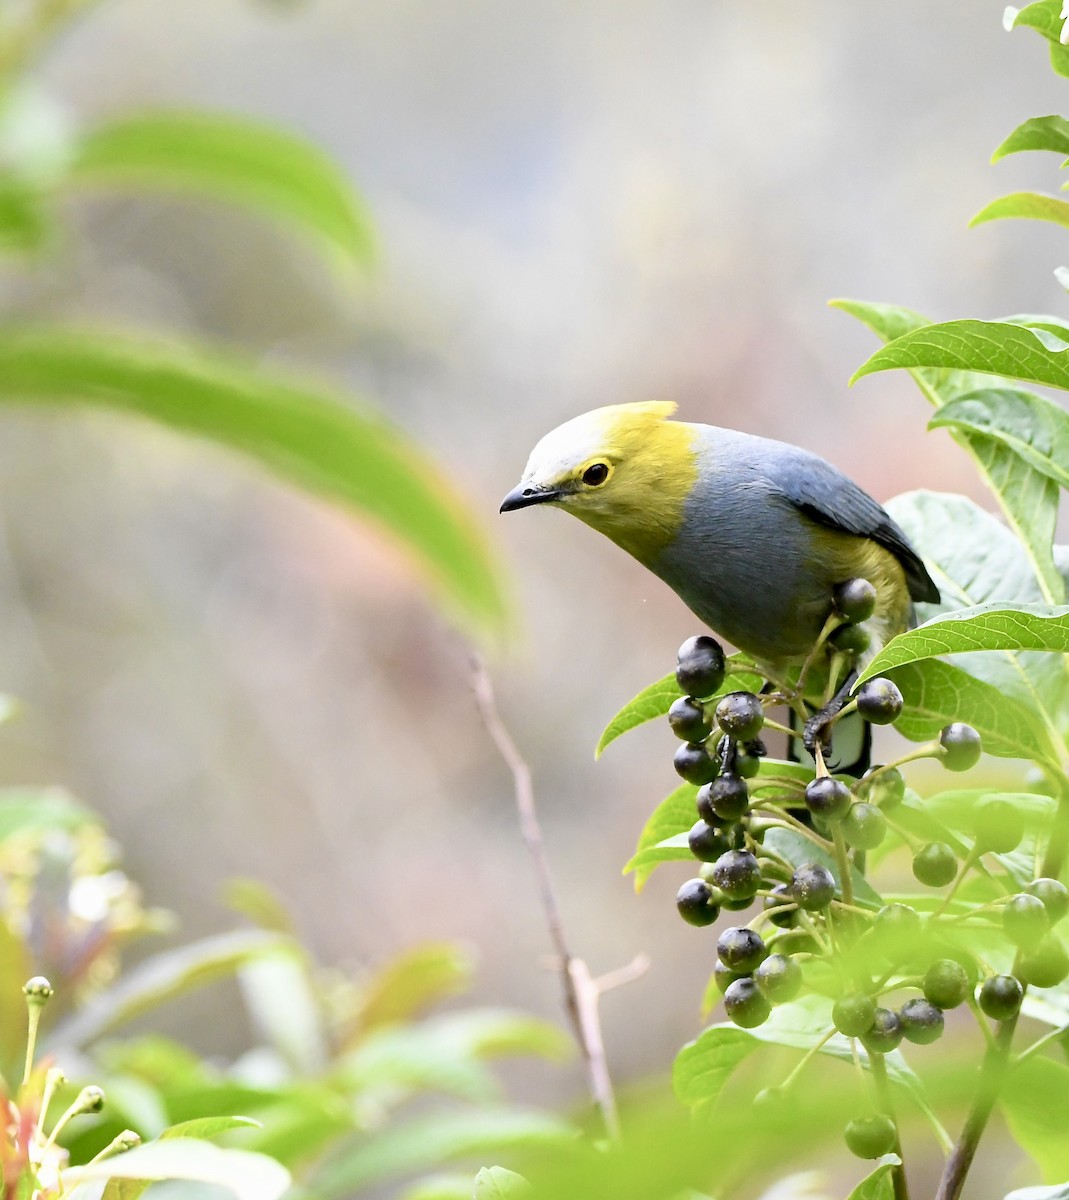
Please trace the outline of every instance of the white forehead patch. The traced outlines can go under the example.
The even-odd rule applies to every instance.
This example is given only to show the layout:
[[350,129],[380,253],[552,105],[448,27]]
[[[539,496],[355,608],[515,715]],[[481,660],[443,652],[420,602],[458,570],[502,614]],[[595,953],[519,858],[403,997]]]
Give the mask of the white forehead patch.
[[607,428],[609,409],[598,409],[577,416],[549,432],[538,442],[532,451],[523,475],[523,482],[548,486],[574,474],[578,468],[591,459],[607,453]]

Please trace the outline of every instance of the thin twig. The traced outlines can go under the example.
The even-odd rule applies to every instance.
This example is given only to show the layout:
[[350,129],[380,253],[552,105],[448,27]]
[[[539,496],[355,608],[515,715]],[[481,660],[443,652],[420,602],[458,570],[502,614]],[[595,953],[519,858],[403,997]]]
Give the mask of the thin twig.
[[[618,1114],[603,1043],[599,1010],[599,998],[606,985],[593,979],[585,962],[569,951],[536,810],[531,771],[499,715],[490,676],[482,659],[474,656],[472,664],[473,686],[478,710],[486,729],[513,777],[515,799],[523,838],[534,864],[541,899],[551,940],[559,960],[565,1007],[587,1068],[590,1091],[610,1138],[618,1141],[620,1134]],[[635,963],[629,969],[636,978]]]

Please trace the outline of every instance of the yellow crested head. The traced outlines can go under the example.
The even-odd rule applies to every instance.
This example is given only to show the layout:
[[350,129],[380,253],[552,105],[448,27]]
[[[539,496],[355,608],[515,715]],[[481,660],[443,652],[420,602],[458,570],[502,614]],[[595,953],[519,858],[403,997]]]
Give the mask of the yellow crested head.
[[683,505],[697,478],[697,464],[693,448],[696,432],[694,426],[669,420],[677,406],[671,402],[644,402],[603,407],[569,420],[543,437],[533,449],[519,485],[506,497],[500,508],[504,512],[541,503],[560,505],[647,564],[675,537],[683,518]]

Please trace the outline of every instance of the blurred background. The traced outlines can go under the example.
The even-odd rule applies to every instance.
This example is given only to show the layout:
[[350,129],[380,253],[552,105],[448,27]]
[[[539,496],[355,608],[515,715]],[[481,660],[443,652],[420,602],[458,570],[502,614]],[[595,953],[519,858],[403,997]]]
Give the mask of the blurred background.
[[[698,1001],[711,965],[711,944],[677,919],[671,899],[685,872],[666,868],[638,898],[621,872],[651,807],[674,786],[671,733],[657,722],[592,759],[601,727],[638,690],[671,668],[676,647],[698,624],[662,584],[579,523],[553,511],[496,516],[534,441],[558,422],[598,404],[657,397],[678,400],[682,416],[781,437],[822,452],[881,500],[915,487],[968,492],[990,508],[965,457],[944,434],[925,434],[926,405],[904,375],[845,385],[875,339],[825,301],[843,295],[907,305],[938,319],[1060,309],[1056,232],[1031,222],[966,229],[967,219],[995,194],[1051,183],[1051,164],[1020,156],[991,168],[989,153],[1016,124],[1065,100],[1034,35],[1002,31],[1001,3],[861,5],[647,0],[533,4],[502,0],[316,0],[292,4],[226,0],[103,0],[41,61],[37,84],[75,125],[148,104],[206,105],[269,118],[312,139],[343,164],[368,203],[379,239],[376,268],[363,280],[334,275],[285,230],[202,201],[94,195],[68,202],[66,239],[43,264],[3,266],[0,295],[6,319],[51,318],[230,342],[263,362],[289,363],[367,398],[434,453],[481,513],[512,577],[517,633],[493,667],[504,715],[532,766],[571,943],[599,974],[648,951],[650,972],[603,1003],[609,1061],[620,1082],[666,1070],[679,1044],[700,1029]],[[176,911],[185,937],[233,925],[221,889],[235,875],[260,878],[286,898],[309,945],[323,961],[351,968],[427,938],[464,938],[480,949],[479,999],[558,1015],[559,986],[505,771],[474,711],[465,642],[441,618],[403,555],[364,526],[299,496],[223,451],[117,416],[4,411],[0,425],[0,685],[27,705],[0,741],[0,783],[60,782],[104,815],[149,903]],[[173,1014],[174,1030],[210,1053],[236,1039],[211,993]],[[569,1103],[584,1094],[580,1069],[537,1068],[526,1094]]]

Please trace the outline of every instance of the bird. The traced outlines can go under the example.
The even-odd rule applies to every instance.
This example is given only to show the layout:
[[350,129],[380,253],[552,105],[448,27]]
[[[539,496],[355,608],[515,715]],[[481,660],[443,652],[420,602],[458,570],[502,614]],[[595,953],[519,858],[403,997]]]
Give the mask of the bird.
[[783,676],[811,655],[833,610],[836,588],[852,578],[866,578],[876,589],[876,606],[865,625],[871,642],[859,665],[915,622],[915,602],[938,603],[939,591],[906,535],[879,504],[847,476],[817,454],[788,443],[732,429],[672,419],[678,405],[668,400],[613,404],[580,414],[549,432],[534,446],[520,480],[499,505],[502,514],[541,504],[562,508],[611,540],[666,583],[704,624],[772,674]]

